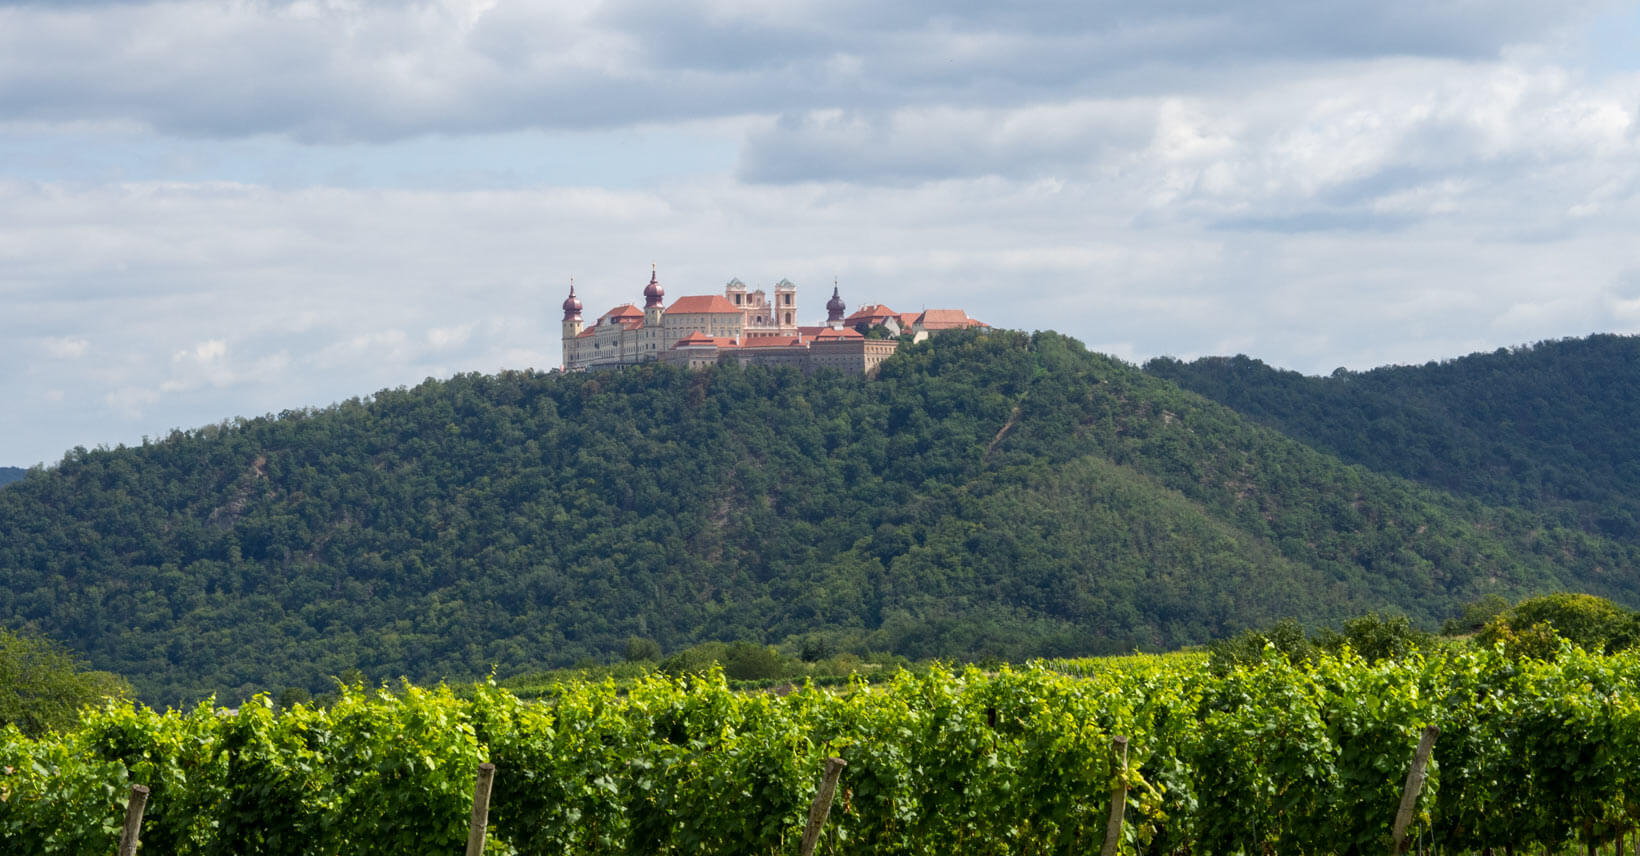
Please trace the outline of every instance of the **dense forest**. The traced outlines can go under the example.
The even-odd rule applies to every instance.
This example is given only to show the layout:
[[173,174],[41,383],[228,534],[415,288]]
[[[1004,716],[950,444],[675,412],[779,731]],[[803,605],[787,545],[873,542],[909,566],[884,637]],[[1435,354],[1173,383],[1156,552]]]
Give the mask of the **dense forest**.
[[1480,354],[1419,366],[1393,366],[1358,373],[1340,369],[1326,378],[1279,370],[1246,356],[1206,358],[1187,363],[1165,358],[1148,362],[1146,370],[1223,404],[1310,445],[1375,470],[1396,474],[1494,505],[1517,506],[1552,517],[1556,522],[1613,538],[1640,542],[1640,363],[1640,337],[1596,335]]
[[875,379],[730,366],[694,373],[656,364],[608,373],[464,375],[339,404],[181,431],[134,448],[79,450],[0,492],[0,624],[57,638],[96,667],[125,675],[145,700],[175,704],[215,690],[226,702],[260,689],[327,688],[328,676],[356,670],[369,677],[461,678],[616,657],[636,637],[672,651],[708,639],[822,643],[817,648],[888,651],[911,657],[1064,656],[1165,648],[1209,640],[1286,617],[1314,623],[1386,608],[1431,627],[1477,597],[1573,588],[1640,603],[1634,545],[1477,491],[1449,492],[1345,462],[1061,335],[1001,332],[946,335],[901,351]]
[[18,467],[0,467],[0,486],[22,479],[26,473],[26,470]]

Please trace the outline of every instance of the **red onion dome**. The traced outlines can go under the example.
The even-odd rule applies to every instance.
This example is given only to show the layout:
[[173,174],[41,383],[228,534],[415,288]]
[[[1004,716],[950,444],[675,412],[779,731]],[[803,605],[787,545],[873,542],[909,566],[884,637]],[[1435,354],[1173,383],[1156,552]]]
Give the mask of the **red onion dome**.
[[834,286],[834,293],[826,305],[828,313],[828,321],[839,321],[843,320],[846,307],[844,302],[840,297],[837,287]]
[[563,303],[562,308],[564,312],[564,320],[577,320],[580,316],[583,306],[582,302],[576,297],[573,283],[569,295]]
[[650,281],[644,290],[645,304],[646,308],[660,305],[664,296],[664,290],[658,282],[656,274],[652,268],[652,276]]

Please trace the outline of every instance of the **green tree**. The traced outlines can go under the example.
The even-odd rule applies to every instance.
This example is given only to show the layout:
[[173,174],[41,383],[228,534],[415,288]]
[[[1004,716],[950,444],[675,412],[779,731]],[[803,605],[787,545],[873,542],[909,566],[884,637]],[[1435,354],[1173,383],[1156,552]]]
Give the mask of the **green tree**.
[[1342,634],[1324,633],[1320,643],[1324,647],[1335,650],[1344,643],[1369,662],[1381,660],[1397,660],[1433,644],[1434,636],[1412,626],[1405,616],[1381,616],[1375,612],[1344,622]]
[[109,698],[127,698],[131,693],[129,685],[123,678],[108,672],[87,670],[79,659],[59,645],[43,637],[0,630],[0,725],[15,725],[27,735],[37,736],[48,731],[68,729],[74,725],[81,709]]
[[1542,639],[1546,633],[1566,639],[1592,652],[1612,652],[1632,647],[1637,639],[1637,614],[1603,598],[1585,594],[1558,593],[1525,600],[1495,617],[1477,634],[1476,642],[1489,646],[1501,642],[1512,650],[1528,650],[1535,656],[1552,655],[1553,647],[1545,644],[1521,645],[1522,638]]
[[787,672],[786,665],[775,649],[769,646],[743,641],[737,641],[730,644],[725,653],[723,664],[725,676],[737,680],[763,680],[781,677]]
[[652,662],[657,661],[661,658],[662,650],[659,644],[653,640],[643,637],[633,636],[628,638],[624,651],[624,657],[627,662]]
[[1511,605],[1507,599],[1497,594],[1490,594],[1480,599],[1463,605],[1458,615],[1448,619],[1442,626],[1442,635],[1458,636],[1476,633],[1494,618],[1510,609]]
[[1209,647],[1209,670],[1216,675],[1225,675],[1237,666],[1251,666],[1262,662],[1267,647],[1282,655],[1293,665],[1302,665],[1315,659],[1318,649],[1299,622],[1288,619],[1261,630],[1248,630],[1229,638],[1215,641]]

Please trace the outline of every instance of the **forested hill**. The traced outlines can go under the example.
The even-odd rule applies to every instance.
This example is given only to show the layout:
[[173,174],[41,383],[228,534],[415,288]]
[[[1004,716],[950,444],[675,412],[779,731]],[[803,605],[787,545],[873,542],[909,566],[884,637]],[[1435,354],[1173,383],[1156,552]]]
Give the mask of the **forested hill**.
[[1390,608],[1430,623],[1482,594],[1572,587],[1637,603],[1633,548],[1351,466],[1055,333],[948,334],[901,352],[873,379],[730,366],[696,374],[656,364],[610,373],[467,375],[327,407],[180,432],[137,448],[72,452],[57,466],[0,491],[0,622],[37,629],[82,651],[95,667],[125,674],[151,702],[180,702],[214,689],[230,700],[254,689],[325,688],[328,676],[356,667],[371,677],[468,677],[609,656],[635,635],[673,649],[707,638],[787,641],[804,637],[923,658],[1105,653],[1202,641],[1279,618],[1326,619]]
[[1249,417],[1346,460],[1495,504],[1526,508],[1591,532],[1634,542],[1640,539],[1640,337],[1597,335],[1481,354],[1419,366],[1400,366],[1314,377],[1278,370],[1245,356],[1205,358],[1187,364],[1171,359],[1151,360],[1146,370],[1227,405]]
[[26,475],[26,470],[21,468],[13,467],[0,467],[0,486],[20,480]]

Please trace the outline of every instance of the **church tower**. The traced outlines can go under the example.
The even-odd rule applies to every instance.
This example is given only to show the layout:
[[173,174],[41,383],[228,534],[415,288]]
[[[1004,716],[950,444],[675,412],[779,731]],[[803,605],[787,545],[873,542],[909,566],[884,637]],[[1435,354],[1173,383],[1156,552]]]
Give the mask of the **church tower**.
[[662,326],[665,309],[663,304],[664,290],[660,284],[653,263],[651,280],[644,289],[644,326],[639,343],[638,360],[647,360],[658,359],[663,348]]
[[563,368],[568,370],[575,361],[573,351],[578,348],[577,338],[583,329],[582,313],[583,305],[576,295],[572,278],[569,295],[562,305],[563,312],[562,333]]
[[834,283],[834,293],[826,305],[828,313],[827,326],[833,329],[841,329],[845,318],[846,306],[844,302],[840,297],[837,287]]
[[783,331],[795,334],[798,323],[798,312],[796,300],[796,285],[787,279],[782,279],[775,285],[774,305],[772,309],[772,322]]
[[730,280],[725,287],[725,297],[737,308],[744,308],[747,304],[747,286],[737,277]]

